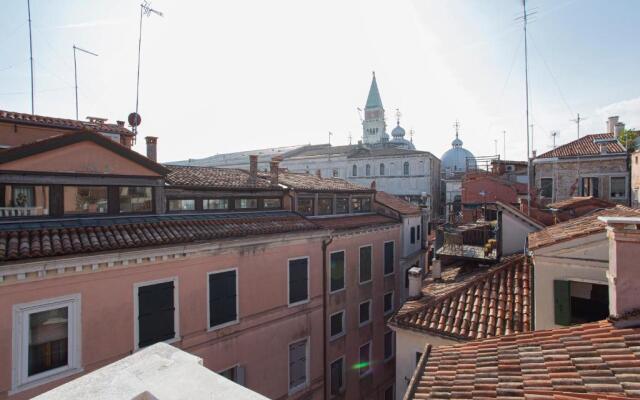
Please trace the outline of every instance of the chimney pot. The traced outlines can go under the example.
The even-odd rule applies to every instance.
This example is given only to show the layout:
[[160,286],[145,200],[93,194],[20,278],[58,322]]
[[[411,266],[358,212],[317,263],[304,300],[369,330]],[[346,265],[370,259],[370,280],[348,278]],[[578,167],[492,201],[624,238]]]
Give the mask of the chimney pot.
[[625,128],[625,124],[621,122],[617,122],[614,127],[614,137],[619,138],[623,132]]
[[146,145],[146,153],[148,158],[155,162],[157,162],[157,139],[159,138],[152,136],[147,136],[145,137]]
[[250,178],[254,180],[257,179],[257,173],[258,159],[258,155],[251,155],[249,156],[250,160],[250,168],[249,170],[250,174]]
[[270,165],[270,176],[271,184],[275,186],[279,184],[279,161],[275,158],[271,160]]
[[613,134],[614,132],[615,126],[618,122],[619,118],[619,116],[610,116],[607,121],[607,132]]
[[408,292],[410,298],[417,298],[421,297],[422,293],[423,270],[419,267],[415,266],[408,269],[409,283],[409,294]]
[[370,189],[376,190],[376,182],[374,179],[371,183],[370,187],[372,188]]
[[432,275],[433,279],[441,279],[441,260],[439,259],[434,259],[432,265]]

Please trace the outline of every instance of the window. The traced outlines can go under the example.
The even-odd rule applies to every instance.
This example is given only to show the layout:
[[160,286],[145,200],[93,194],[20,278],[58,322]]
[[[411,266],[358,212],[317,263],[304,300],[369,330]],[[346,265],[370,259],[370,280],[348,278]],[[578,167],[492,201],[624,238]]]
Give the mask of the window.
[[394,400],[395,396],[394,390],[394,386],[392,385],[385,390],[384,395],[384,400]]
[[610,199],[621,199],[627,197],[626,192],[626,177],[610,177]]
[[331,253],[330,260],[330,291],[333,292],[338,291],[344,289],[345,285],[345,251],[339,251],[337,252]]
[[107,186],[64,186],[63,192],[64,214],[80,214],[107,213]]
[[321,215],[328,215],[333,214],[333,198],[319,198],[318,201],[318,214]]
[[136,212],[150,212],[153,210],[152,203],[152,187],[144,187],[132,186],[130,187],[120,187],[119,200],[121,213]]
[[308,341],[305,337],[305,339],[295,342],[289,345],[289,389],[290,393],[298,390],[307,385],[307,345]]
[[136,348],[140,348],[148,346],[158,342],[166,341],[177,338],[178,334],[176,330],[177,324],[177,309],[174,302],[176,288],[174,279],[169,280],[146,283],[136,285],[137,291],[135,299],[136,327]]
[[385,315],[389,314],[389,313],[393,312],[393,291],[384,294],[383,303],[383,310]]
[[257,199],[253,198],[242,198],[240,199],[235,199],[235,208],[238,209],[254,209],[258,208]]
[[553,197],[553,179],[551,178],[541,178],[541,185],[540,194],[542,197],[551,198]]
[[403,167],[403,173],[406,177],[407,176],[411,173],[410,172],[409,162],[404,162]]
[[574,281],[558,280],[554,280],[554,293],[555,323],[559,325],[568,325],[598,321],[607,318],[609,311],[608,285]]
[[415,227],[411,227],[410,230],[410,242],[411,244],[415,244],[416,238],[416,231]]
[[416,352],[415,355],[415,365],[417,366],[423,354],[422,352]]
[[330,368],[330,395],[335,396],[340,395],[344,388],[344,357],[342,357],[331,363]]
[[385,166],[384,164],[380,164],[379,169],[379,174],[382,176],[386,175],[385,174]]
[[229,325],[238,321],[238,313],[237,292],[238,286],[237,273],[237,269],[227,270],[228,271],[213,272],[208,274],[208,314],[209,328],[218,328]]
[[371,320],[371,302],[372,301],[368,300],[359,304],[359,325],[362,326],[368,324]]
[[421,225],[418,225],[416,231],[417,236],[417,240],[420,240],[421,238]]
[[309,283],[308,280],[308,259],[307,257],[289,260],[288,269],[288,287],[289,305],[299,304],[298,303],[309,301],[308,292]]
[[228,200],[226,199],[204,199],[203,202],[203,209],[206,210],[223,210],[228,209]]
[[349,213],[349,199],[347,198],[341,197],[337,197],[336,200],[336,214],[344,214]]
[[368,164],[366,164],[365,168],[365,172],[366,176],[371,176],[371,166]]
[[314,210],[313,206],[314,200],[313,198],[298,198],[297,201],[297,210],[300,214],[305,215],[312,215],[314,214]]
[[582,178],[581,183],[581,196],[588,196],[599,197],[599,178],[593,177],[585,177],[587,178]]
[[384,245],[384,275],[388,275],[394,273],[394,242],[386,242]]
[[369,212],[371,211],[371,198],[369,197],[354,197],[351,199],[352,207],[352,212],[354,213]]
[[281,207],[281,199],[279,198],[267,198],[263,199],[263,208],[268,209],[280,209]]
[[13,309],[14,352],[13,356],[14,390],[22,390],[60,378],[79,371],[81,367],[80,344],[81,323],[80,318],[80,294],[30,303],[15,305]]
[[218,374],[240,385],[244,386],[245,382],[245,369],[241,366],[237,365],[222,371]]
[[352,176],[356,177],[357,175],[357,167],[358,166],[354,165],[352,167]]
[[169,210],[172,211],[190,211],[195,210],[195,200],[193,199],[173,199],[169,200]]
[[358,366],[360,371],[360,377],[367,375],[371,370],[370,362],[371,350],[371,344],[370,342],[363,345],[359,349],[359,362]]
[[49,215],[49,186],[25,185],[5,185],[4,202],[5,207],[0,207],[0,217],[12,217],[35,216]]
[[371,281],[372,277],[371,273],[372,263],[372,246],[364,246],[359,248],[359,283],[365,283]]
[[392,358],[394,354],[394,338],[393,331],[389,331],[384,334],[384,361],[388,360]]
[[337,169],[333,169],[332,174],[333,177],[338,177],[339,175],[339,173]]
[[344,335],[344,330],[345,316],[344,311],[340,311],[330,316],[330,338],[331,340],[335,339]]

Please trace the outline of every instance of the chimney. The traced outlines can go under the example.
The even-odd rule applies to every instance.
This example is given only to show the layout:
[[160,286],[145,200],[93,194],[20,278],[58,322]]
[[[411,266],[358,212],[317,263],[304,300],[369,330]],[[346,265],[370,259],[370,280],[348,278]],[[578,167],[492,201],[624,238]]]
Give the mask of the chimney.
[[322,178],[322,174],[320,169],[317,169],[316,171],[316,175],[318,178]]
[[537,151],[536,150],[532,150],[532,158],[535,159],[537,155]]
[[258,155],[251,155],[249,156],[250,160],[250,169],[249,167],[250,178],[254,180],[257,179],[257,173],[258,159]]
[[376,182],[374,179],[371,183],[370,187],[372,188],[370,189],[376,190]]
[[[637,261],[640,257],[640,217],[599,217],[598,219],[607,224],[607,234],[609,241],[609,267],[607,273],[609,292],[609,314],[615,320],[620,317],[631,317],[632,312],[640,310],[640,270]],[[633,323],[632,318],[626,318],[621,323]],[[639,322],[638,315],[634,316],[636,326]]]
[[408,297],[413,299],[418,298],[422,296],[422,287],[423,275],[422,268],[416,266],[412,266],[408,271],[409,287]]
[[434,259],[432,263],[432,269],[431,267],[432,274],[432,278],[435,280],[440,280],[441,278],[441,260],[439,259]]
[[159,138],[152,136],[147,136],[145,137],[146,145],[146,153],[147,157],[153,161],[157,162],[157,139]]
[[116,122],[119,127],[123,127],[125,126],[125,122],[120,120],[117,120]]
[[607,132],[613,134],[614,132],[615,126],[618,122],[619,118],[619,116],[612,116],[608,118],[607,125]]
[[619,122],[615,124],[614,129],[614,137],[619,138],[620,136],[623,132],[625,128],[625,124],[621,122]]
[[270,160],[270,178],[271,184],[275,186],[279,184],[279,161],[275,159]]

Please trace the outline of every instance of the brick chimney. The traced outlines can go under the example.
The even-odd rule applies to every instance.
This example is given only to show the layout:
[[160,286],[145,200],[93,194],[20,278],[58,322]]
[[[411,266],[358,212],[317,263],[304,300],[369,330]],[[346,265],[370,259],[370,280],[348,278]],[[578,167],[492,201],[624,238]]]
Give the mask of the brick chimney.
[[279,184],[279,160],[273,159],[270,162],[270,178],[271,184],[275,186]]
[[257,179],[258,159],[258,155],[251,155],[249,156],[250,160],[250,165],[249,169],[250,177],[251,179],[256,180]]
[[[640,310],[640,270],[638,262],[640,258],[640,217],[599,217],[598,219],[607,224],[607,235],[609,239],[609,267],[607,274],[609,289],[609,314],[614,320],[618,317],[628,317],[631,312]],[[626,324],[630,323],[636,325],[640,320],[640,314],[632,318],[626,318],[621,323]]]
[[147,157],[153,161],[157,162],[157,142],[158,138],[153,136],[147,136],[145,137],[146,145],[146,153]]

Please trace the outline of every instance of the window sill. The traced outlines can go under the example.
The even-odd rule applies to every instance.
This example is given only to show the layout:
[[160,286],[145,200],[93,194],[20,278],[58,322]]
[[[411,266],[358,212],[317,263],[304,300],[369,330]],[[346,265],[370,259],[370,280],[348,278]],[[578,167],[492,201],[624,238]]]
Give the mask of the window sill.
[[25,382],[18,385],[7,393],[11,395],[30,389],[61,379],[77,374],[84,372],[84,369],[81,367],[64,367],[64,369],[58,372],[38,378],[33,378],[29,379]]
[[306,304],[307,304],[311,301],[310,300],[308,297],[306,300],[302,300],[297,302],[288,304],[288,308],[291,308]]
[[372,370],[371,367],[368,371],[363,374],[360,374],[359,379],[363,379],[371,375],[372,375]]
[[372,279],[369,279],[369,280],[361,282],[359,282],[359,285],[362,286],[369,284],[372,282]]
[[368,321],[361,323],[359,323],[359,328],[365,327],[371,324],[371,320],[368,320]]
[[288,394],[290,396],[303,390],[308,387],[308,382],[305,382],[305,383],[289,389]]
[[[207,332],[211,332],[215,331],[231,326],[239,324],[239,317],[237,320],[231,321],[218,325],[216,325],[207,329]],[[171,342],[167,342],[165,343],[169,343]]]
[[346,290],[345,288],[340,288],[342,289],[338,289],[334,291],[330,291],[329,294],[332,295],[337,294]]
[[346,336],[346,334],[347,333],[343,332],[339,334],[334,336],[330,336],[329,341],[330,342],[332,342],[337,340],[341,338]]

